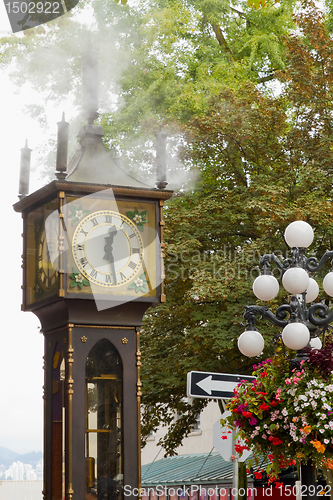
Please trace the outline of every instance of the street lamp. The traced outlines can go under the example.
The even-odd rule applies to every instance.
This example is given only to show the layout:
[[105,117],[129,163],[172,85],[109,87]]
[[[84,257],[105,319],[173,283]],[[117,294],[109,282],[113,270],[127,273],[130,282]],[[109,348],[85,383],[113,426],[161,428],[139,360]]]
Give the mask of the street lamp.
[[[282,261],[273,253],[263,255],[259,261],[261,273],[255,280],[253,284],[253,291],[257,298],[264,301],[269,301],[275,298],[279,291],[279,281],[273,276],[270,263],[274,263],[280,272],[282,284],[286,291],[290,293],[289,304],[280,305],[274,313],[270,311],[267,305],[263,306],[256,305],[246,306],[244,316],[247,322],[246,329],[240,336],[238,340],[238,347],[242,354],[249,357],[257,356],[262,353],[264,346],[264,339],[255,326],[257,317],[267,319],[272,323],[282,328],[282,332],[275,335],[273,339],[275,343],[282,339],[282,345],[285,353],[285,346],[296,351],[296,358],[289,361],[290,369],[299,368],[302,360],[306,359],[309,348],[321,349],[325,339],[325,333],[333,319],[333,311],[330,312],[325,303],[313,303],[317,298],[319,291],[318,283],[309,275],[320,270],[329,258],[331,261],[331,270],[325,277],[323,281],[323,287],[328,296],[333,297],[333,251],[326,251],[319,261],[314,257],[307,257],[305,251],[312,243],[314,235],[311,226],[303,221],[295,221],[286,228],[284,236],[287,244],[290,248],[290,257]],[[305,499],[312,498],[309,492],[309,486],[315,484],[314,466],[309,462],[301,464],[302,485],[306,488]],[[322,333],[322,341],[318,337]]]
[[[290,257],[282,261],[273,253],[262,255],[259,261],[261,273],[255,280],[253,284],[253,291],[257,298],[263,301],[269,301],[275,298],[279,291],[279,281],[273,276],[270,263],[274,262],[281,275],[282,285],[290,295],[289,304],[284,304],[278,307],[274,315],[267,306],[252,305],[245,307],[244,317],[247,321],[246,329],[240,336],[238,340],[238,347],[242,354],[249,357],[261,355],[264,345],[264,339],[255,326],[257,317],[268,319],[272,323],[283,328],[282,332],[274,336],[273,341],[276,342],[281,339],[284,346],[297,351],[297,357],[289,363],[292,368],[298,366],[302,360],[306,358],[306,348],[312,348],[321,349],[322,343],[318,336],[323,332],[323,339],[328,326],[333,320],[333,314],[324,303],[316,303],[311,305],[317,298],[319,291],[318,283],[309,275],[320,270],[328,259],[332,260],[331,264],[333,265],[333,251],[326,251],[319,262],[315,257],[307,257],[305,251],[312,243],[314,235],[312,227],[304,221],[295,221],[288,225],[284,234],[285,240],[290,248]],[[323,287],[328,296],[333,296],[333,266],[323,281]]]

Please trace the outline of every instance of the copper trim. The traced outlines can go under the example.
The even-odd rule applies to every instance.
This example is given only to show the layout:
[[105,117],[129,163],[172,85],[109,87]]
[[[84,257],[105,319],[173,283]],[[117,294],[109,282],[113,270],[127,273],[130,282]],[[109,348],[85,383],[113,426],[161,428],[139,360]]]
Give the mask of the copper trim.
[[136,355],[137,377],[137,443],[138,451],[137,449],[138,457],[138,489],[139,493],[138,498],[140,500],[142,495],[141,492],[141,421],[140,417],[141,399],[141,388],[142,384],[140,378],[141,359],[140,342],[140,331],[138,328],[136,331]]
[[73,354],[74,351],[73,346],[73,326],[71,323],[68,327],[68,338],[67,361],[68,365],[67,394],[67,459],[68,483],[66,494],[66,500],[72,500],[74,491],[73,490],[73,391],[74,393],[73,386],[74,382],[73,377],[73,361],[74,363]]
[[132,327],[112,326],[106,325],[105,326],[101,325],[82,325],[76,324],[72,326],[76,328],[92,328],[109,329],[128,330],[134,330],[135,328],[134,326]]
[[58,251],[59,256],[58,259],[58,267],[59,271],[58,273],[59,281],[59,285],[58,296],[63,298],[65,297],[64,282],[63,263],[63,252],[64,248],[63,241],[64,243],[65,234],[63,230],[63,222],[64,224],[63,215],[63,208],[65,195],[66,194],[62,191],[58,193],[59,203],[59,214],[60,218],[59,223]]
[[60,182],[55,180],[16,203],[13,207],[16,212],[21,212],[27,209],[32,209],[34,204],[40,205],[45,199],[55,197],[58,193],[63,191],[68,195],[81,193],[83,194],[88,193],[90,194],[95,193],[112,188],[114,194],[120,196],[127,196],[141,198],[149,198],[163,201],[169,199],[173,195],[173,191],[167,190],[160,190],[152,188],[147,188],[109,185],[101,184],[94,184],[79,182],[66,181]]
[[164,252],[165,248],[164,237],[164,227],[165,223],[163,219],[163,210],[164,202],[160,201],[160,247],[161,255],[160,253],[161,271],[161,285],[160,289],[161,291],[160,298],[160,302],[166,302],[166,296],[164,292],[164,280],[165,276],[164,267],[164,259],[165,255]]

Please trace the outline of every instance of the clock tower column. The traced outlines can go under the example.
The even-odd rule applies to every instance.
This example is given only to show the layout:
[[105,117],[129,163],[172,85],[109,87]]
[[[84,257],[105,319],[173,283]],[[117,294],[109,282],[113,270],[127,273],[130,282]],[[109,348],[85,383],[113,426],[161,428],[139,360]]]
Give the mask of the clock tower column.
[[[164,189],[166,184],[158,150],[160,179],[156,189],[127,175],[106,150],[102,141],[103,129],[93,123],[96,113],[88,109],[88,123],[79,131],[80,145],[66,170],[65,160],[67,123],[59,121],[57,179],[29,196],[23,195],[14,208],[23,216],[23,310],[33,312],[40,319],[45,340],[44,429],[44,500],[121,500],[125,497],[135,498],[135,489],[141,485],[140,462],[140,352],[139,333],[143,315],[148,307],[165,300],[163,285],[163,204],[173,193]],[[91,71],[95,64],[89,53],[86,62]]]

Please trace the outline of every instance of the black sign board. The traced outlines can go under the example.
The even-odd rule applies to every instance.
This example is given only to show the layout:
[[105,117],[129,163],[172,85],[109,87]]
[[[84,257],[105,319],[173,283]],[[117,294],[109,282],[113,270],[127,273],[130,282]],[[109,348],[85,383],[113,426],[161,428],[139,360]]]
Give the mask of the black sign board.
[[243,375],[220,373],[216,373],[192,371],[187,374],[187,396],[191,397],[217,399],[228,399],[234,396],[233,390],[241,380],[253,381],[256,377]]

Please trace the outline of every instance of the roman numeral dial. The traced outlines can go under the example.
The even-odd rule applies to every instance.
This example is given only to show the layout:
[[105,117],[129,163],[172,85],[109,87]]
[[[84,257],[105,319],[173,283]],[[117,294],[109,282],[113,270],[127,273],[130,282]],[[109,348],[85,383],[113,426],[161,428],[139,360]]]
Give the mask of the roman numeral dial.
[[72,251],[75,265],[81,274],[92,284],[111,289],[130,284],[135,277],[142,271],[142,267],[144,252],[142,237],[135,223],[130,219],[121,213],[109,210],[101,210],[88,215],[80,221],[75,230],[72,242]]

